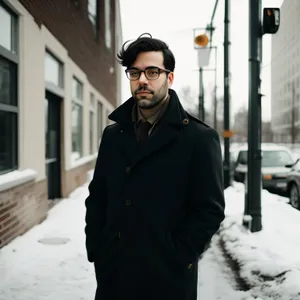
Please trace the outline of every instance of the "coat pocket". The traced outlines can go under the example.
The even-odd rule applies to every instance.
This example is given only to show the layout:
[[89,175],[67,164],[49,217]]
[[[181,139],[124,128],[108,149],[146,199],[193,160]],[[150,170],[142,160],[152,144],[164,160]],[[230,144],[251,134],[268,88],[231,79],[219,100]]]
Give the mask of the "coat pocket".
[[191,253],[187,246],[177,239],[173,237],[171,233],[168,233],[165,238],[167,246],[168,255],[172,260],[174,266],[181,267],[188,270],[192,269],[194,265],[196,262],[196,254]]
[[94,262],[96,274],[96,278],[106,274],[111,270],[113,270],[114,266],[115,266],[118,255],[119,245],[119,241],[117,236],[114,232],[110,231],[102,234],[100,239],[99,240],[99,244],[98,249],[96,253]]

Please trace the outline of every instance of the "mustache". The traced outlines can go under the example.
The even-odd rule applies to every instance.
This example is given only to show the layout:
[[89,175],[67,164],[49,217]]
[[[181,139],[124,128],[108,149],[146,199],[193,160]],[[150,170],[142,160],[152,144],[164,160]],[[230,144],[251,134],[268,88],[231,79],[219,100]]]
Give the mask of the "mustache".
[[151,90],[144,86],[140,86],[142,87],[138,87],[134,92],[136,94],[142,91],[145,92],[153,93],[152,90]]

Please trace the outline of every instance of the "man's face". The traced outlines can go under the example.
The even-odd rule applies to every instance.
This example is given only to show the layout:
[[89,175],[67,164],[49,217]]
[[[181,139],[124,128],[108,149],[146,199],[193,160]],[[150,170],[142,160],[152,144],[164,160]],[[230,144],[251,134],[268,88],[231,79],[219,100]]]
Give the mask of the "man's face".
[[[171,73],[161,72],[159,78],[155,80],[150,80],[146,78],[144,72],[142,72],[139,79],[134,81],[130,81],[130,86],[132,95],[137,101],[138,106],[142,109],[151,109],[155,107],[167,96],[168,90],[172,85],[174,80],[174,74],[172,71]],[[165,70],[163,63],[163,56],[162,52],[156,51],[152,51],[150,52],[143,52],[138,55],[135,61],[131,67],[141,69],[139,70],[144,70],[148,67],[158,67]]]

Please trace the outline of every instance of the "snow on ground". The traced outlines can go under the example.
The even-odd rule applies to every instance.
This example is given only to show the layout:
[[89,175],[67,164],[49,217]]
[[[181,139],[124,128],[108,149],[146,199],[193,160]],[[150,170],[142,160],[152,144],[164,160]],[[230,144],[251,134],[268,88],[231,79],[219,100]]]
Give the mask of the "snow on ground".
[[[222,254],[219,244],[219,235],[215,236],[210,247],[199,262],[199,280],[198,299],[213,300],[296,300],[300,299],[300,270],[300,259],[298,254],[300,249],[300,213],[288,205],[285,199],[263,191],[263,231],[253,234],[246,231],[240,226],[243,210],[244,192],[243,185],[236,184],[225,191],[227,204],[226,211],[227,217],[222,225],[221,236],[225,243],[227,251],[240,263],[241,275],[252,288],[248,291],[239,291],[235,279]],[[47,219],[0,250],[0,300],[51,300],[55,299],[64,300],[89,300],[93,299],[96,286],[93,265],[87,261],[85,249],[84,220],[85,209],[84,202],[88,192],[86,184],[70,195],[68,199],[63,200],[50,211]],[[278,275],[274,280],[263,282],[261,279]],[[42,244],[41,240],[52,241],[54,245]],[[62,244],[54,244],[62,239]]]
[[[83,200],[87,194],[87,187],[85,186],[76,190],[69,199],[63,200],[50,210],[48,218],[42,224],[38,225],[0,250],[0,300],[71,300],[90,300],[94,298],[94,293],[96,286],[94,275],[93,265],[87,262],[84,245],[84,213],[85,209]],[[38,241],[45,238],[48,239],[66,238],[70,241],[61,245],[53,245],[43,244]]]
[[288,204],[286,198],[271,194],[264,190],[262,192],[262,220],[263,230],[256,233],[250,233],[241,226],[244,203],[244,186],[241,184],[235,184],[225,191],[227,207],[226,210],[227,217],[221,227],[221,235],[228,253],[239,263],[241,276],[251,288],[251,294],[254,296],[259,296],[263,299],[286,300],[296,300],[300,299],[300,258],[299,254],[300,250],[300,211],[293,208]]
[[234,275],[229,267],[226,262],[226,261],[218,244],[220,239],[220,238],[217,234],[213,239],[210,247],[204,254],[202,258],[199,263],[198,288],[198,299],[201,300],[249,300],[254,299],[249,292],[240,291],[235,279]]
[[[56,299],[63,300],[93,300],[96,287],[93,265],[87,262],[85,250],[84,221],[85,208],[84,201],[87,195],[87,184],[78,189],[67,199],[63,200],[50,210],[48,217],[42,224],[36,226],[25,234],[17,238],[8,245],[1,249],[0,260],[0,300],[52,300]],[[217,236],[210,249],[204,254],[203,258],[199,263],[199,299],[212,300],[250,300],[250,293],[235,291],[235,282],[228,269],[224,264],[224,260],[217,245]],[[49,245],[40,243],[44,238],[56,242],[60,239],[66,239],[64,244]]]

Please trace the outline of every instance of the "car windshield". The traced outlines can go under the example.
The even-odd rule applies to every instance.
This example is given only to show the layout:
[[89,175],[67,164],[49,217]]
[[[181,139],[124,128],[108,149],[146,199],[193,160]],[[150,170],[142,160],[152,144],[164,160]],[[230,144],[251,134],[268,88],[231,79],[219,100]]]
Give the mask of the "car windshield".
[[[294,162],[292,157],[287,151],[281,150],[264,150],[263,153],[262,163],[262,167],[283,167],[288,164],[292,164]],[[247,164],[247,151],[240,151],[238,160],[240,164]]]
[[283,167],[288,164],[292,164],[293,163],[293,159],[291,155],[288,152],[284,151],[263,151],[262,167]]
[[240,151],[239,155],[238,156],[238,162],[241,164],[246,165],[247,163],[247,158],[248,160],[247,155],[247,151]]

